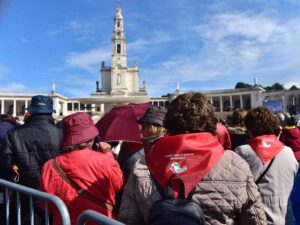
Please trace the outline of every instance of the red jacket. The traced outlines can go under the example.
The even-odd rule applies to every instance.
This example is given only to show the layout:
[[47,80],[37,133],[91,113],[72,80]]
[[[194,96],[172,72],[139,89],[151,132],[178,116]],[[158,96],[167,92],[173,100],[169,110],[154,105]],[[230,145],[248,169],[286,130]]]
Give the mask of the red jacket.
[[300,159],[300,133],[299,129],[295,126],[295,127],[288,128],[284,128],[280,137],[280,141],[282,141],[285,145],[290,147],[293,151],[296,159],[299,161]]
[[[60,155],[56,159],[57,163],[66,174],[76,183],[92,195],[103,201],[115,206],[115,199],[116,193],[120,191],[123,185],[122,173],[118,164],[111,153],[106,153],[106,154],[87,149],[76,150]],[[45,163],[45,164],[42,170],[41,177],[40,190],[50,193],[59,197],[64,201],[69,211],[71,219],[71,224],[75,225],[80,214],[86,209],[94,210],[110,217],[114,217],[111,212],[77,194],[76,190],[65,181],[56,171],[53,167],[51,159]],[[61,224],[60,216],[56,210],[50,205],[49,208],[50,213],[53,213],[53,224],[56,225]]]
[[231,150],[231,141],[229,133],[227,127],[220,123],[217,123],[216,128],[217,136],[219,141],[226,151],[227,150]]

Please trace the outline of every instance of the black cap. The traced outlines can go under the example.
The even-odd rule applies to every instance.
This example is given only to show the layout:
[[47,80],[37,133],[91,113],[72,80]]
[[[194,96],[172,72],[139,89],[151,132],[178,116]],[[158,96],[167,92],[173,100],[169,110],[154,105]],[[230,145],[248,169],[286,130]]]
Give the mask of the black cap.
[[145,113],[137,122],[142,125],[151,124],[159,126],[161,126],[162,128],[164,120],[167,110],[165,107],[157,106],[151,106]]
[[51,97],[47,96],[38,95],[32,97],[30,106],[27,109],[28,112],[33,113],[51,113],[56,112],[53,108],[53,101]]

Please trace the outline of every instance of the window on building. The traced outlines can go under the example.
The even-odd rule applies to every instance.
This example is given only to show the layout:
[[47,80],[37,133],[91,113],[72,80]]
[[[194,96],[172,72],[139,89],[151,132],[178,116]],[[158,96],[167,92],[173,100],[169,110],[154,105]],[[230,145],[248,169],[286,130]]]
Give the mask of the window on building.
[[12,115],[13,114],[13,110],[14,108],[12,103],[11,105],[9,105],[8,109],[7,114]]
[[121,74],[117,74],[117,85],[120,85],[121,83]]
[[117,25],[117,27],[120,27],[120,22],[118,20]]
[[246,110],[250,110],[251,108],[251,100],[249,99],[247,99],[245,103],[245,108]]
[[92,107],[91,104],[87,104],[86,107],[88,111],[90,111]]
[[117,44],[117,53],[120,54],[121,52],[121,45],[119,44]]
[[20,115],[23,115],[25,112],[25,107],[26,109],[25,105],[22,105],[20,113]]
[[231,110],[230,103],[227,99],[224,103],[224,111],[230,111]]
[[67,109],[68,111],[72,111],[72,103],[67,103]]
[[74,103],[74,111],[78,111],[79,109],[79,103]]
[[85,105],[81,103],[80,104],[80,109],[82,112],[85,108]]
[[220,105],[218,101],[214,101],[213,104],[215,111],[218,111],[216,112],[220,111]]

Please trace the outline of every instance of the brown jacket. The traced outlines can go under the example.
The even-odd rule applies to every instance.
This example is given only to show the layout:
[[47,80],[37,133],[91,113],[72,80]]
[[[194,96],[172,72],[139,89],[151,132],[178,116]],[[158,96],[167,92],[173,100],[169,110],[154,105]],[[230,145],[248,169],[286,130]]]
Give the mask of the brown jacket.
[[[228,225],[237,222],[238,224],[251,225],[257,224],[262,225],[266,225],[266,219],[260,195],[254,182],[251,172],[247,163],[235,153],[227,150],[219,161],[197,186],[193,198],[193,200],[201,205],[206,218],[207,224],[219,225],[224,224]],[[124,190],[124,193],[119,214],[119,220],[126,224],[135,225],[139,225],[146,224],[149,214],[150,209],[155,202],[161,198],[154,184],[143,158],[135,167],[133,172],[130,176]]]

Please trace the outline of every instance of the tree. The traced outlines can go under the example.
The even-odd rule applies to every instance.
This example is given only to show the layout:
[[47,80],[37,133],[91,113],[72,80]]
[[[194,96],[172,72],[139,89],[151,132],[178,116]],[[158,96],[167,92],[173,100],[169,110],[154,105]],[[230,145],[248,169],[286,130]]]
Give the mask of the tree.
[[272,86],[272,90],[279,91],[280,91],[284,90],[284,86],[283,85],[278,83],[274,83]]
[[267,87],[262,87],[267,91],[272,91],[273,90],[271,86],[265,86]]
[[173,94],[170,93],[167,93],[167,94],[160,96],[163,97],[169,97]]
[[299,89],[296,85],[292,85],[294,86],[291,86],[289,90],[299,90]]
[[242,82],[238,82],[235,87],[235,89],[244,88],[248,88],[252,87],[252,85]]
[[284,90],[284,86],[282,84],[278,83],[275,83],[271,86],[262,87],[267,91],[280,91]]

